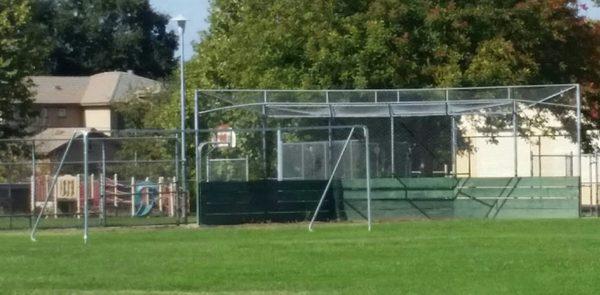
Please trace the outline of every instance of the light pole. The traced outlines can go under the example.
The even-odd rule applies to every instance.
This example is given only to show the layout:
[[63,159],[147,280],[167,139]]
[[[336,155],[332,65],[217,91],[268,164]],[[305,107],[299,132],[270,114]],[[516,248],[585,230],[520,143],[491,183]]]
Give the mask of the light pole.
[[181,164],[181,186],[183,194],[183,203],[181,207],[181,214],[186,224],[187,220],[187,165],[187,161],[185,149],[186,145],[186,136],[185,132],[186,126],[185,122],[186,114],[185,108],[186,98],[185,86],[184,63],[184,36],[185,26],[187,19],[180,15],[172,19],[172,20],[176,22],[178,26],[178,31],[180,38],[180,121],[180,127],[181,135],[180,133],[181,142],[180,151],[182,163]]

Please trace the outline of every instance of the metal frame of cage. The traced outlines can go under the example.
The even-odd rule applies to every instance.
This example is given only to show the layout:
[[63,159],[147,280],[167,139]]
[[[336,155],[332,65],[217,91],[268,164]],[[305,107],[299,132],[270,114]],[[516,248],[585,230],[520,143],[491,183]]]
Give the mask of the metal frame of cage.
[[[325,90],[286,90],[264,89],[196,89],[194,97],[194,130],[199,130],[199,121],[202,116],[212,113],[238,109],[256,109],[262,118],[260,127],[263,131],[263,154],[267,148],[264,130],[269,128],[266,118],[328,118],[328,128],[332,128],[332,119],[337,117],[352,118],[362,118],[366,117],[389,118],[390,124],[391,171],[395,172],[394,161],[394,119],[398,117],[414,117],[445,116],[451,118],[451,176],[457,177],[457,116],[470,115],[480,115],[483,111],[485,116],[503,115],[512,117],[513,156],[514,177],[518,176],[518,113],[536,106],[559,107],[575,111],[577,158],[579,174],[581,178],[581,97],[579,84],[558,84],[556,85],[541,85],[478,87],[414,89]],[[570,92],[574,92],[575,104],[566,104],[551,102],[553,98],[561,97]],[[199,101],[209,96],[219,102],[214,106],[200,109]],[[543,89],[537,97],[532,98],[526,93],[538,89]],[[195,147],[200,144],[199,134],[195,131]],[[236,95],[250,100],[236,101]],[[346,98],[354,96],[360,98],[353,101]]]

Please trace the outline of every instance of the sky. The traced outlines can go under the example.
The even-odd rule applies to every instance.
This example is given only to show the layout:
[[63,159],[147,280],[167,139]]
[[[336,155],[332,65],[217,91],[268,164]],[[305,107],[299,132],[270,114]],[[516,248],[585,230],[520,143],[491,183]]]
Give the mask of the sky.
[[591,0],[585,0],[579,2],[588,6],[588,10],[583,13],[590,18],[598,20],[600,19],[600,7],[595,6],[592,2]]
[[[184,16],[188,21],[186,24],[186,29],[184,35],[184,41],[185,45],[184,50],[185,59],[188,60],[192,57],[193,51],[192,43],[199,41],[199,32],[208,29],[209,26],[207,20],[209,13],[209,0],[150,0],[150,3],[155,10],[169,15],[173,17],[180,15]],[[176,31],[177,27],[174,23],[170,23],[167,29]],[[179,51],[174,54],[179,57]]]
[[[190,59],[193,53],[193,49],[192,44],[199,41],[199,32],[208,29],[209,25],[207,21],[209,14],[209,0],[150,0],[151,5],[159,12],[168,14],[172,17],[179,15],[181,15],[188,19],[184,36],[185,48],[184,46],[186,60]],[[581,11],[586,16],[593,19],[600,19],[600,8],[593,5],[591,0],[583,0],[579,3],[588,5],[588,11]],[[177,26],[170,22],[168,29],[176,30]],[[174,55],[179,56],[178,51]]]

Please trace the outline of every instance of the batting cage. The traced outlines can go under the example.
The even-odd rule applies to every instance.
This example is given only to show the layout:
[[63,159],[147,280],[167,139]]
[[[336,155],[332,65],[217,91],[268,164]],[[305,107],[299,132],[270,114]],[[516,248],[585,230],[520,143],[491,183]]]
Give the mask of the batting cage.
[[196,171],[206,171],[197,175],[198,223],[209,224],[278,221],[321,220],[376,220],[414,218],[542,218],[577,217],[580,213],[581,139],[581,107],[579,85],[557,85],[484,87],[424,89],[348,90],[197,90],[195,100],[195,129]]

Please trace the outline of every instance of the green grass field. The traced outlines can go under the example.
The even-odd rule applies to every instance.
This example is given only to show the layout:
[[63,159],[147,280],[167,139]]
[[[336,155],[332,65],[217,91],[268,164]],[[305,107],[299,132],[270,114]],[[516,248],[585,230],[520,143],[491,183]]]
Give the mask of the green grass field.
[[365,224],[318,224],[315,232],[307,233],[306,224],[197,228],[175,228],[91,229],[90,245],[83,246],[80,230],[43,230],[35,244],[29,241],[27,232],[0,232],[0,293],[51,294],[282,294],[306,293],[371,294],[413,293],[424,294],[594,294],[600,286],[600,221],[589,219],[572,220],[496,221],[417,221],[375,224],[373,232],[367,232]]

